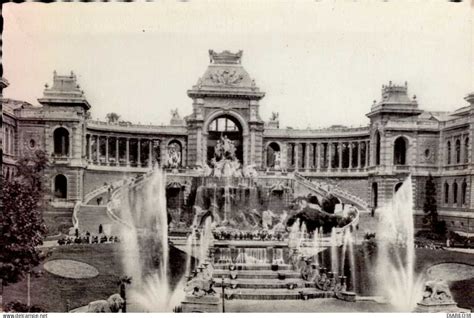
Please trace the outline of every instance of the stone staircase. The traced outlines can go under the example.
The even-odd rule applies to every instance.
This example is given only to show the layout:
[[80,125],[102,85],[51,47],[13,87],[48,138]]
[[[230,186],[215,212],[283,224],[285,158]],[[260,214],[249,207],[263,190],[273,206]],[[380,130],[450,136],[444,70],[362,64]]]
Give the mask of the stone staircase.
[[291,265],[283,264],[277,266],[268,264],[235,264],[232,271],[230,264],[215,264],[214,269],[215,290],[222,294],[222,285],[224,284],[224,291],[226,300],[238,299],[251,300],[270,300],[327,298],[333,296],[332,292],[321,291],[316,288],[314,283],[303,280],[300,273],[293,269]]
[[339,187],[322,182],[313,182],[309,180],[300,174],[295,172],[295,180],[306,187],[318,194],[322,195],[326,195],[332,193],[347,203],[352,204],[360,210],[360,212],[368,211],[369,207],[367,202],[363,199]]

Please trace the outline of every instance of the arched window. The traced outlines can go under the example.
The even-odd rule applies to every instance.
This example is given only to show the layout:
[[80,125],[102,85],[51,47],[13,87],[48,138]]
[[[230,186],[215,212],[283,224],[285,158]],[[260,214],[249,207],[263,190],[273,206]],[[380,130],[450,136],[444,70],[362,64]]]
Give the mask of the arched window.
[[447,163],[448,165],[451,164],[451,143],[449,140],[447,143],[447,154],[446,152],[447,159]]
[[223,143],[228,145],[231,144],[233,153],[227,153],[227,156],[233,156],[241,162],[243,162],[244,157],[243,150],[244,149],[243,128],[240,122],[235,118],[230,115],[223,115],[216,118],[208,125],[207,148],[207,157],[209,164],[214,159],[218,160],[220,156],[225,155],[220,153],[220,151],[216,152],[220,147],[216,147]]
[[240,128],[237,123],[233,120],[227,117],[221,117],[214,119],[209,125],[209,131],[220,132],[233,132],[240,131]]
[[394,188],[394,193],[395,193],[399,190],[403,183],[401,182],[400,182],[396,184]]
[[376,165],[380,165],[381,149],[381,139],[380,134],[377,130],[375,138],[376,147],[375,152],[375,157]]
[[394,164],[397,165],[405,165],[406,163],[406,157],[407,143],[405,138],[403,137],[399,137],[395,140],[394,147]]
[[445,204],[448,204],[449,202],[449,184],[446,182],[445,181],[444,188],[444,200]]
[[59,174],[55,177],[54,184],[54,197],[64,199],[68,198],[67,197],[67,179],[64,175],[60,174]]
[[266,163],[267,167],[273,168],[277,165],[280,165],[280,146],[275,142],[271,142],[267,147],[267,158]]
[[464,149],[464,162],[467,163],[469,162],[469,137],[467,137],[465,138]]
[[462,184],[462,203],[463,205],[467,204],[467,183],[465,179]]
[[458,195],[458,186],[456,180],[453,184],[453,203],[456,204],[457,204],[458,200],[457,201]]
[[183,160],[182,155],[182,147],[180,142],[176,140],[173,140],[169,142],[168,147],[168,164],[173,167],[177,167],[182,165]]
[[377,208],[378,206],[378,184],[375,182],[373,182],[372,185],[372,198],[373,208]]
[[461,142],[458,138],[455,143],[456,162],[457,164],[461,163]]
[[69,134],[68,130],[62,127],[58,128],[54,131],[54,153],[55,155],[66,156],[69,154]]

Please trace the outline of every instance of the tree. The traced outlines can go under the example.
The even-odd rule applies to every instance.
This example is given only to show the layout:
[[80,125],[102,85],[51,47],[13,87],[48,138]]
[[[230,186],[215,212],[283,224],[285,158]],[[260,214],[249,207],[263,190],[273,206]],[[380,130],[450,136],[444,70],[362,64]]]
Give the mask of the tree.
[[121,116],[116,113],[112,112],[113,113],[108,113],[106,116],[107,122],[110,123],[117,123],[119,121],[120,117]]
[[425,185],[425,200],[424,204],[423,209],[430,223],[432,230],[435,231],[438,224],[438,217],[436,197],[436,185],[433,177],[430,173]]
[[41,259],[41,254],[37,248],[38,245],[42,244],[44,234],[46,234],[46,228],[43,221],[41,211],[43,194],[42,187],[43,186],[44,170],[47,164],[47,159],[43,151],[37,151],[34,157],[30,158],[23,158],[17,161],[17,175],[11,180],[7,180],[2,177],[3,190],[1,195],[3,206],[3,212],[0,216],[0,224],[2,224],[2,234],[0,237],[0,244],[2,247],[0,255],[0,278],[2,281],[2,286],[19,281],[25,274],[40,263]]

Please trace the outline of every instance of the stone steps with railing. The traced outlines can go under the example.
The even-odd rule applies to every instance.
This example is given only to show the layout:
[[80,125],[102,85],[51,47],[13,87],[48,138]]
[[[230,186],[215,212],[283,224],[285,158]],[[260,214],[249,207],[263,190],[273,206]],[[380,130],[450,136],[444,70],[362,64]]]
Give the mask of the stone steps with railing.
[[309,180],[300,174],[295,172],[295,179],[303,185],[309,188],[314,191],[318,194],[323,195],[327,195],[331,193],[349,202],[358,207],[360,211],[368,211],[368,205],[366,201],[361,198],[346,191],[334,185],[331,185],[327,183],[321,182],[313,182]]
[[325,298],[329,298],[334,296],[334,292],[322,291],[318,290],[314,288],[305,288],[283,289],[279,288],[273,289],[253,289],[241,288],[237,289],[225,288],[225,295],[226,299],[230,300],[234,299],[245,300],[295,300],[308,299]]

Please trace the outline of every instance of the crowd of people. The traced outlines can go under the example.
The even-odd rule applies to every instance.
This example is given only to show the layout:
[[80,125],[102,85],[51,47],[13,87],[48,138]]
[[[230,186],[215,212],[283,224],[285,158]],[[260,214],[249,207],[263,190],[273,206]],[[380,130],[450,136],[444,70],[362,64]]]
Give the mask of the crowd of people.
[[69,236],[63,237],[57,240],[58,245],[84,244],[91,244],[112,243],[116,243],[120,242],[118,236],[108,236],[104,234],[100,235],[92,235],[89,233],[85,234],[87,235],[73,236]]
[[288,238],[288,233],[281,231],[256,230],[248,231],[243,230],[227,229],[221,229],[213,231],[214,238],[217,240],[242,240],[265,241],[281,241]]

